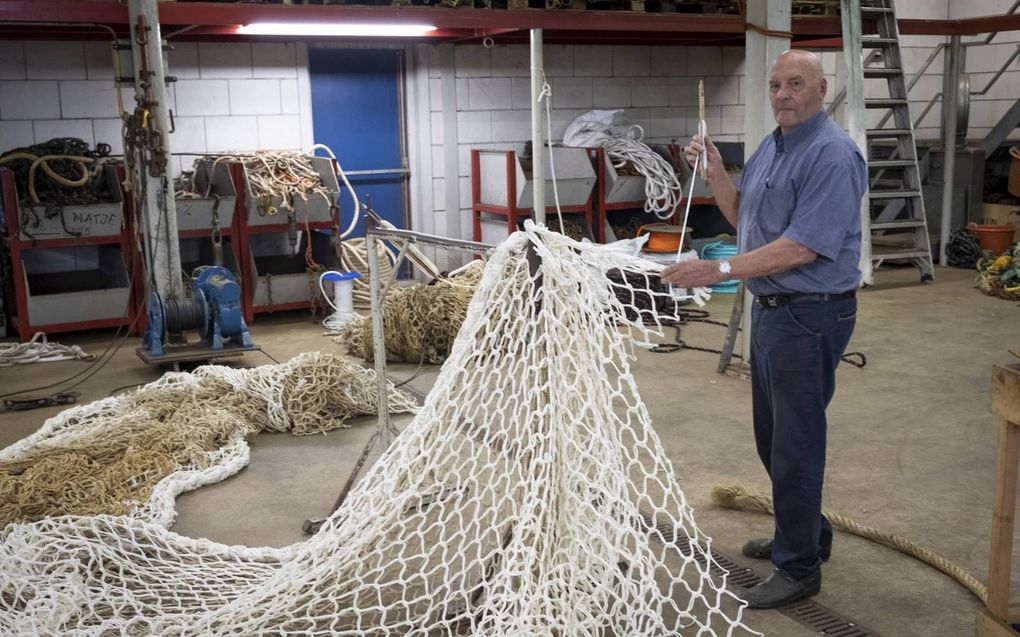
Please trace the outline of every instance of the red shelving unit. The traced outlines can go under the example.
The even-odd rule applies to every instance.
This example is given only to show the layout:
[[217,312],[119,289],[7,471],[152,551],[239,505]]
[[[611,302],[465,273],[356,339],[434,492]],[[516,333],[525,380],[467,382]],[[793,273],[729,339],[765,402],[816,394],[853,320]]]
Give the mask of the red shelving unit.
[[[304,256],[310,241],[314,259],[319,263],[332,261],[332,237],[316,230],[335,230],[339,188],[332,160],[313,156],[312,161],[325,185],[332,193],[331,203],[318,196],[310,196],[308,201],[295,201],[293,227],[280,199],[275,197],[271,202],[262,202],[253,197],[242,166],[236,166],[240,176],[237,192],[237,207],[235,215],[237,244],[236,256],[239,262],[243,293],[245,320],[251,324],[256,314],[277,311],[309,308],[313,297],[319,295],[317,275],[308,274]],[[291,232],[299,237],[296,254],[290,247]],[[267,210],[266,205],[277,211]]]
[[25,208],[20,205],[13,172],[0,168],[0,189],[2,193],[4,220],[3,246],[11,261],[11,276],[4,284],[11,311],[11,323],[22,341],[28,341],[37,330],[52,333],[122,326],[137,326],[137,306],[133,296],[135,263],[131,220],[120,189],[122,169],[107,166],[106,177],[118,201],[112,204],[62,207],[58,214],[50,216],[41,207]]
[[[530,202],[517,154],[512,150],[501,151],[472,149],[471,156],[472,220],[474,241],[482,241],[482,213],[505,217],[508,234],[517,231],[519,221],[532,216],[534,208],[525,204]],[[565,181],[570,179],[559,172],[562,168],[558,163],[557,170],[558,183],[567,203],[560,206],[562,213],[581,213],[594,234],[598,231],[594,227],[595,218],[594,193],[592,187],[597,179],[595,175],[579,179],[579,190],[588,190],[583,203],[575,203],[582,198],[563,192]],[[546,215],[556,215],[556,205],[546,205]],[[552,201],[552,188],[546,187],[547,204]],[[488,164],[491,174],[487,173],[483,163]],[[579,149],[554,148],[554,150],[586,150]],[[594,151],[587,150],[590,159]],[[522,192],[525,203],[521,204]],[[496,184],[493,179],[502,183]]]

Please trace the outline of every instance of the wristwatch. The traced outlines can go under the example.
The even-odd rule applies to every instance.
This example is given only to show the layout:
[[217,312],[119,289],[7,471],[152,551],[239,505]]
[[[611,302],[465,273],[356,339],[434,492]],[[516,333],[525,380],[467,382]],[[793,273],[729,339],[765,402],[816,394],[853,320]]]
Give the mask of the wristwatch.
[[720,273],[724,275],[727,280],[731,278],[731,272],[732,270],[730,262],[727,260],[720,260],[718,268]]

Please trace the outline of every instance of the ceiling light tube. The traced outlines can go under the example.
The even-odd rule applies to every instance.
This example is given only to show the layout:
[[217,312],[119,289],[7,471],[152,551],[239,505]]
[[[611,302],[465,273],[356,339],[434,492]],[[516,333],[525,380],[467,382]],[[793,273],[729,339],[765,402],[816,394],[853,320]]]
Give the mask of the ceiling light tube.
[[250,35],[316,36],[394,37],[418,37],[427,35],[437,29],[435,25],[419,24],[347,23],[335,23],[260,22],[240,26],[236,33]]

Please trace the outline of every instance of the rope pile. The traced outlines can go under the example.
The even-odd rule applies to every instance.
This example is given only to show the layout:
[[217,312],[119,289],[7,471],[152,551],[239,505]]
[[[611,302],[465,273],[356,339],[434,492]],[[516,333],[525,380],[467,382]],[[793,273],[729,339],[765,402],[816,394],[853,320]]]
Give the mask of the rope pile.
[[23,343],[10,343],[0,344],[0,368],[13,366],[17,364],[25,364],[39,362],[49,362],[73,359],[84,360],[93,360],[95,356],[86,352],[80,346],[70,346],[49,342],[47,336],[44,332],[36,332],[30,341]]
[[563,137],[563,145],[592,148],[599,147],[604,148],[607,157],[616,169],[631,174],[639,174],[645,176],[645,211],[654,214],[661,219],[670,219],[679,205],[682,192],[682,186],[674,168],[670,163],[641,140],[644,134],[642,127],[627,122],[623,110],[601,111],[595,110],[581,115],[568,125]]
[[[102,142],[93,149],[83,140],[75,138],[55,138],[39,144],[10,150],[0,156],[0,164],[12,170],[22,204],[26,206],[43,205],[56,208],[68,205],[82,205],[113,201],[102,169],[110,160],[111,146]],[[40,173],[47,178],[40,180]]]
[[[866,526],[847,516],[823,509],[823,514],[830,522],[834,528],[850,533],[903,553],[933,567],[955,579],[981,600],[985,601],[987,597],[987,587],[966,570],[927,548],[916,544],[898,535]],[[759,512],[773,515],[774,511],[771,497],[764,493],[751,493],[741,485],[731,485],[723,487],[715,487],[712,492],[712,499],[717,505],[737,510]]]
[[[300,436],[343,428],[350,417],[376,413],[376,374],[336,355],[307,352],[284,364],[242,369],[217,366],[202,366],[193,373],[171,373],[137,391],[63,411],[36,434],[0,454],[0,528],[12,522],[30,522],[59,515],[138,515],[152,497],[157,484],[172,475],[193,474],[239,454],[241,465],[248,463],[245,439],[262,431],[287,431]],[[413,397],[391,389],[390,410],[406,412],[415,410]],[[143,517],[173,516],[172,499],[168,511],[143,510]]]
[[[469,305],[483,270],[483,261],[473,261],[459,276],[435,280],[428,284],[417,284],[405,287],[393,286],[387,292],[382,309],[387,362],[442,364],[449,355],[454,341],[466,317]],[[368,361],[374,360],[372,329],[370,317],[364,317],[345,325],[334,340],[345,348],[347,352]]]
[[988,252],[976,263],[979,273],[975,285],[988,295],[1012,301],[1020,301],[1020,243],[1015,243],[999,256],[995,256]]
[[[355,308],[366,309],[371,307],[370,282],[368,278],[369,266],[366,239],[362,238],[344,239],[340,244],[340,262],[343,269],[352,272],[367,273],[354,281],[352,296]],[[380,280],[385,285],[393,278],[393,267],[396,257],[383,242],[376,242],[378,259]]]
[[[260,211],[266,215],[274,215],[281,211],[293,211],[296,200],[307,201],[310,196],[321,196],[330,207],[336,204],[335,193],[327,188],[311,161],[311,156],[291,151],[274,151],[262,153],[206,156],[196,159],[190,176],[181,180],[175,188],[175,197],[183,198],[196,197],[210,197],[212,180],[208,182],[203,192],[196,188],[193,175],[201,162],[213,161],[208,170],[211,176],[220,162],[236,162],[242,164],[251,194],[259,203]],[[278,208],[275,199],[281,199]]]
[[563,229],[560,228],[560,222],[558,218],[550,218],[547,222],[547,227],[554,232],[559,232],[576,241],[580,241],[590,238],[585,230],[585,226],[575,218],[566,215],[563,220]]

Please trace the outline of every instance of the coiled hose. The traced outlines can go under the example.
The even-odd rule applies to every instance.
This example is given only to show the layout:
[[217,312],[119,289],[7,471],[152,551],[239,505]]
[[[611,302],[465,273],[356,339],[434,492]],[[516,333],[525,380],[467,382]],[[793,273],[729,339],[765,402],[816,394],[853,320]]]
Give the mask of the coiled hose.
[[[700,253],[700,257],[707,260],[726,259],[736,256],[738,253],[737,247],[731,244],[727,244],[721,241],[714,241],[703,246]],[[739,280],[734,279],[718,283],[711,286],[712,292],[728,294],[736,292],[740,284]]]

